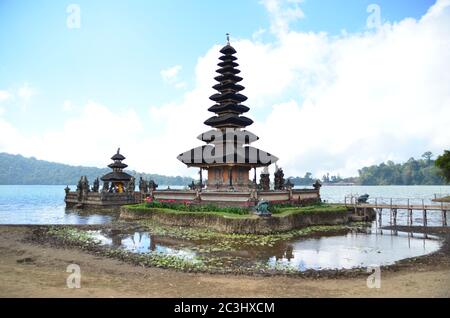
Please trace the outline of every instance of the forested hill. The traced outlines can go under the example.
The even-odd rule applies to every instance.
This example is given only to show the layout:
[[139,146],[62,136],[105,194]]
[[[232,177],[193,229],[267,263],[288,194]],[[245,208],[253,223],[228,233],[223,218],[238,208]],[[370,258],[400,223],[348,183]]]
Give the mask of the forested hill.
[[[94,179],[112,171],[108,168],[104,168],[73,166],[45,161],[32,158],[26,158],[20,155],[13,155],[5,153],[0,153],[0,184],[35,185],[76,185],[81,175],[86,175],[91,184]],[[191,183],[193,179],[186,177],[173,177],[154,174],[145,174],[132,171],[126,171],[137,178],[141,176],[148,180],[153,180],[160,185],[187,185]]]
[[[417,159],[411,158],[406,162],[397,164],[391,161],[363,168],[359,170],[359,177],[342,178],[340,175],[331,175],[327,174],[320,178],[323,184],[331,185],[336,184],[374,185],[445,185],[443,177],[439,175],[439,170],[435,165],[435,160],[431,159],[432,155],[431,152],[426,152],[422,157],[425,159]],[[309,171],[303,178],[299,177],[289,178],[295,185],[312,185],[317,178],[313,176]]]
[[[0,184],[61,185],[72,185],[76,184],[82,175],[86,175],[91,183],[94,179],[112,171],[108,168],[104,168],[73,166],[45,161],[32,158],[26,158],[20,155],[13,155],[5,153],[0,153]],[[417,159],[411,158],[406,162],[401,164],[397,164],[391,161],[377,165],[363,168],[359,170],[359,176],[351,178],[342,178],[339,176],[323,176],[322,182],[330,184],[345,182],[364,185],[440,185],[444,184],[443,178],[438,175],[438,170],[435,166],[434,161],[429,158],[422,159]],[[191,183],[193,179],[186,177],[173,177],[154,174],[145,174],[132,171],[126,171],[137,178],[141,176],[148,180],[153,180],[160,185],[187,185]],[[304,178],[290,178],[293,183],[297,185],[311,185],[316,179],[311,173],[307,173]]]
[[445,184],[444,179],[439,174],[439,170],[435,165],[435,161],[429,157],[424,159],[417,159],[411,158],[406,162],[401,164],[397,164],[391,161],[377,165],[362,168],[359,171],[358,183],[364,185],[441,185]]

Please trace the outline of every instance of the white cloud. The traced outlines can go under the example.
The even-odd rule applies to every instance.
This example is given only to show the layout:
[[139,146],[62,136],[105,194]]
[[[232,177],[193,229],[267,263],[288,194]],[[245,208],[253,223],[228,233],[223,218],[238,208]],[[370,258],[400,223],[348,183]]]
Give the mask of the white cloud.
[[261,2],[265,7],[270,16],[271,28],[271,32],[278,36],[282,36],[289,32],[289,24],[299,19],[304,18],[304,13],[300,7],[301,0],[262,0]]
[[4,90],[0,90],[0,103],[1,103],[11,98],[12,97],[10,93],[8,91]]
[[35,95],[36,92],[34,88],[32,88],[28,83],[24,83],[17,91],[17,96],[24,100],[26,102],[28,102],[31,98],[31,97]]
[[186,83],[182,81],[180,81],[179,77],[179,73],[180,73],[182,69],[182,65],[175,65],[175,66],[167,68],[168,69],[162,69],[160,73],[164,81],[165,82],[172,85],[176,88],[180,89],[186,87]]
[[143,131],[142,123],[136,113],[132,110],[125,110],[118,112],[113,112],[104,106],[91,101],[84,106],[80,114],[66,121],[61,130],[48,129],[41,134],[31,136],[23,134],[10,124],[0,118],[0,130],[1,134],[9,137],[0,139],[0,150],[5,152],[22,154],[26,156],[34,156],[38,158],[77,165],[81,164],[88,165],[107,166],[110,157],[118,147],[122,147],[125,154],[129,156],[128,162],[135,164],[134,159],[143,159],[141,145],[138,141]]
[[161,75],[164,81],[168,82],[172,82],[177,79],[178,75],[182,68],[182,66],[181,65],[177,65],[163,70],[161,71]]
[[69,100],[65,100],[63,103],[63,104],[62,108],[64,112],[71,112],[73,109],[73,105],[71,101]]

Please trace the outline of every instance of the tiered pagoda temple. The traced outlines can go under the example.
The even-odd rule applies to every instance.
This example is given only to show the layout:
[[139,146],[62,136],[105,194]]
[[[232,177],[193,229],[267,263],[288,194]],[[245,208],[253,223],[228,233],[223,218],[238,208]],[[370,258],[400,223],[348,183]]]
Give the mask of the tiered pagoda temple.
[[[190,167],[200,167],[200,177],[203,169],[207,170],[208,177],[206,186],[208,190],[248,190],[256,187],[256,167],[266,167],[276,162],[278,158],[262,150],[249,146],[253,142],[259,140],[257,136],[244,129],[254,122],[243,114],[249,112],[250,108],[242,104],[248,98],[241,93],[245,87],[239,84],[243,79],[239,74],[236,51],[229,42],[220,51],[218,75],[215,79],[218,83],[212,87],[218,92],[209,98],[216,103],[207,110],[215,114],[203,123],[214,128],[196,137],[207,144],[190,150],[179,155],[178,159]],[[254,169],[253,180],[250,180],[250,169]]]
[[122,171],[129,166],[121,161],[126,159],[120,152],[120,148],[116,152],[111,158],[114,162],[107,166],[113,170],[113,171],[100,178],[104,182],[103,189],[106,191],[112,190],[111,192],[123,193],[126,187],[128,187],[129,182],[132,180],[132,176]]
[[[207,110],[215,114],[203,123],[212,128],[196,137],[206,145],[194,148],[179,155],[178,159],[189,167],[200,168],[200,183],[189,185],[190,189],[178,190],[167,189],[159,190],[153,181],[147,182],[141,178],[139,182],[139,192],[135,191],[135,179],[122,170],[128,166],[122,162],[125,158],[119,151],[112,157],[113,163],[108,166],[113,170],[102,177],[103,189],[99,190],[99,180],[95,180],[94,187],[90,188],[86,176],[81,178],[76,191],[71,191],[67,186],[65,200],[68,207],[116,207],[152,200],[223,206],[238,206],[251,207],[262,201],[281,203],[306,204],[320,202],[320,186],[316,186],[312,189],[293,189],[292,184],[286,183],[282,169],[277,167],[274,176],[274,186],[272,191],[268,169],[271,164],[277,162],[278,157],[249,145],[259,139],[256,135],[245,129],[254,122],[243,114],[249,113],[250,108],[242,104],[248,98],[241,93],[245,88],[239,84],[243,79],[240,75],[235,50],[230,44],[228,38],[228,42],[220,51],[218,75],[214,78],[218,83],[212,87],[218,92],[209,98],[216,103]],[[260,185],[257,184],[256,168],[264,167],[260,177]],[[208,171],[205,191],[202,176],[202,170]],[[254,173],[250,176],[252,168]]]

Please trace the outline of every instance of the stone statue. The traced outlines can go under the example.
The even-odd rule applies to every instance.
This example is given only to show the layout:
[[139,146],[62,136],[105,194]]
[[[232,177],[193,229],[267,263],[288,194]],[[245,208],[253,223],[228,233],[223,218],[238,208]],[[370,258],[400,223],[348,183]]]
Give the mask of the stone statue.
[[313,184],[313,188],[316,190],[320,190],[320,189],[322,185],[320,181],[319,180],[315,180],[317,181]]
[[99,192],[99,187],[100,185],[99,180],[100,179],[96,178],[93,183],[92,192]]
[[155,191],[158,187],[158,183],[157,185],[153,180],[150,180],[148,184],[148,186],[151,191]]
[[146,192],[146,181],[141,177],[143,176],[140,176],[139,183],[139,190],[141,194],[147,193]]
[[284,190],[285,186],[284,172],[283,171],[281,167],[280,169],[277,165],[276,167],[276,170],[274,174],[274,189],[277,190]]
[[83,188],[83,177],[80,177],[80,180],[78,182],[76,191],[77,193],[77,200],[80,201],[82,200]]
[[88,176],[83,176],[82,179],[82,187],[83,197],[87,197],[87,196],[90,191],[89,183],[87,177]]
[[133,177],[132,176],[127,186],[127,192],[130,194],[134,194],[135,190],[135,178]]
[[105,181],[104,181],[103,185],[102,192],[109,192],[109,182]]
[[269,207],[269,202],[263,199],[259,201],[256,206],[256,214],[259,216],[269,217],[272,215],[268,209]]
[[65,190],[65,194],[68,195],[70,191],[70,189],[67,185],[66,188],[63,190]]
[[288,179],[285,185],[285,187],[287,190],[291,190],[294,186],[294,184],[290,181],[292,180]]
[[270,189],[270,175],[268,169],[268,167],[264,167],[264,168],[260,175],[260,183],[259,188],[264,191],[269,191]]
[[365,194],[363,195],[362,195],[357,198],[357,202],[360,203],[367,203],[368,197],[369,199],[369,194]]

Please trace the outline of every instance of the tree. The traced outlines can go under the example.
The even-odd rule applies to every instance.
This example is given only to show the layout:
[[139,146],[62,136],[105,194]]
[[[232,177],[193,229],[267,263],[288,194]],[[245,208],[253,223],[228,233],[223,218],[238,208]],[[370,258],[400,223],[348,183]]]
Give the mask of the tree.
[[440,175],[442,175],[447,183],[450,183],[450,150],[445,150],[443,154],[439,156],[435,162],[436,167],[438,167],[440,171],[439,170]]
[[432,152],[428,151],[426,152],[422,155],[422,158],[424,158],[429,166],[429,163],[430,165],[431,159],[433,156]]

